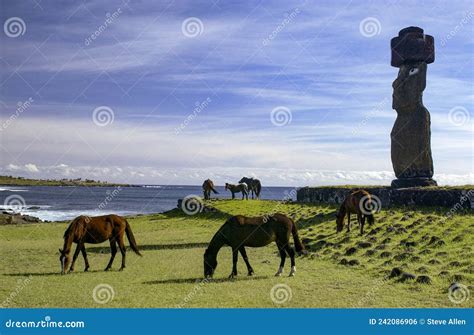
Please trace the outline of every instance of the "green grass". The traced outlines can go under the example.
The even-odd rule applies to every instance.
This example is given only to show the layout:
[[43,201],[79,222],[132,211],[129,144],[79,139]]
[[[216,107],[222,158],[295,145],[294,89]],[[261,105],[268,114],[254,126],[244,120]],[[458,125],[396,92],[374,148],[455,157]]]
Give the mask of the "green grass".
[[[90,272],[84,274],[82,257],[77,258],[76,273],[60,276],[58,248],[62,247],[62,236],[67,223],[50,223],[10,226],[0,226],[0,267],[1,271],[0,302],[9,307],[276,307],[474,307],[472,298],[461,304],[453,304],[448,298],[448,288],[454,280],[468,286],[471,291],[474,278],[473,254],[472,250],[474,221],[472,213],[459,213],[445,221],[445,210],[423,209],[418,210],[404,209],[383,210],[377,215],[374,227],[367,227],[365,236],[360,236],[355,225],[350,233],[335,234],[334,207],[291,203],[285,204],[269,201],[219,200],[210,203],[225,213],[255,215],[278,211],[290,215],[298,222],[300,233],[310,251],[310,255],[296,259],[297,273],[295,277],[274,277],[279,261],[275,244],[262,248],[248,248],[249,259],[255,271],[255,277],[247,277],[244,262],[239,257],[239,277],[234,280],[226,280],[231,270],[230,248],[223,248],[218,257],[218,265],[213,282],[201,284],[203,272],[203,255],[206,244],[225,220],[226,215],[206,214],[187,216],[176,211],[163,214],[136,217],[129,220],[144,257],[139,257],[129,250],[127,254],[127,268],[122,272],[118,272],[121,256],[117,255],[112,272],[103,272],[110,256],[107,243],[97,246],[88,245]],[[384,279],[391,269],[397,266],[414,275],[427,274],[432,280],[431,284],[421,284],[414,281],[400,282],[396,279]],[[106,304],[97,304],[93,298],[93,289],[100,284],[112,285],[115,297]],[[272,301],[270,293],[276,284],[286,284],[291,290],[292,298],[281,305]],[[348,261],[356,259],[360,265],[348,266],[339,264],[344,257]],[[352,247],[357,248],[354,254],[346,257],[345,252]],[[440,238],[444,243],[429,243],[433,236]],[[402,242],[415,242],[415,246],[406,247]],[[360,242],[368,242],[365,248],[360,247]],[[284,275],[290,272],[288,261]],[[448,271],[444,276],[438,276],[441,271]],[[388,252],[387,257],[381,257],[382,252]]]

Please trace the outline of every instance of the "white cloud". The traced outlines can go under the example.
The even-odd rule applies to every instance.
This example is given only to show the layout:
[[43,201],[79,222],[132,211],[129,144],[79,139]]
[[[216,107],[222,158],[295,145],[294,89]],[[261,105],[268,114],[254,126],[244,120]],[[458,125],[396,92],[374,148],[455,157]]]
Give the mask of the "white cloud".
[[29,172],[36,173],[40,172],[40,171],[35,164],[28,163],[30,164],[24,164],[25,169]]

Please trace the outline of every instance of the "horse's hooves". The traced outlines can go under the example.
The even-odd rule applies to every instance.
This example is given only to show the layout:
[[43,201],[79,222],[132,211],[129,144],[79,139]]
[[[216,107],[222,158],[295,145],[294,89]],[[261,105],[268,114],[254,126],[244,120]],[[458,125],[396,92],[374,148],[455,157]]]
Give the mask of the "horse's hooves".
[[124,267],[122,267],[118,270],[121,271],[125,270],[124,269]]
[[249,271],[248,276],[253,276],[254,272],[250,272]]
[[88,272],[89,268],[88,267],[84,269],[84,272]]
[[281,275],[281,273],[277,273],[276,272],[275,277],[280,277]]
[[109,271],[111,269],[109,268],[105,268],[104,271]]
[[295,276],[295,273],[291,273],[290,272],[289,277],[291,277]]

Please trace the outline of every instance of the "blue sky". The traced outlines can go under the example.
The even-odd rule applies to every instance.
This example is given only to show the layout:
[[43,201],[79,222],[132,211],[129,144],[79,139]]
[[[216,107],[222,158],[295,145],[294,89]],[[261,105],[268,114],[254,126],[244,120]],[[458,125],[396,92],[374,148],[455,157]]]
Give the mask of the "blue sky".
[[[1,152],[0,173],[45,178],[78,177],[137,183],[199,184],[209,176],[219,183],[238,180],[242,175],[256,175],[268,185],[310,185],[357,183],[388,184],[393,177],[390,156],[390,132],[397,113],[391,109],[392,83],[398,70],[390,66],[390,39],[406,26],[417,25],[435,37],[436,61],[429,65],[424,101],[432,117],[432,148],[436,178],[443,184],[474,183],[473,162],[473,36],[474,6],[471,1],[371,1],[250,1],[88,1],[2,0],[0,15],[4,30],[0,32],[0,66]],[[9,36],[6,23],[9,18],[21,18],[20,36]],[[94,110],[113,119],[94,119]],[[281,113],[282,119],[272,119],[273,110]]]

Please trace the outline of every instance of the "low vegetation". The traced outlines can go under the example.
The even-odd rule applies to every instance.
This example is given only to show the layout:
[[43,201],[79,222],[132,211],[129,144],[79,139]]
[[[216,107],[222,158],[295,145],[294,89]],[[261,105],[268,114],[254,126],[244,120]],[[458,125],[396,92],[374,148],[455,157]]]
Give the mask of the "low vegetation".
[[131,186],[133,185],[112,183],[78,178],[74,179],[63,179],[59,180],[49,179],[33,179],[21,177],[7,176],[0,176],[0,185],[5,186],[112,186],[110,187],[119,186]]
[[[335,233],[335,207],[329,206],[261,201],[220,200],[206,202],[220,211],[189,216],[177,210],[161,214],[134,217],[129,219],[139,246],[144,256],[139,258],[129,250],[127,254],[127,268],[119,273],[120,253],[116,257],[112,272],[102,272],[110,257],[108,242],[98,246],[86,245],[91,266],[90,272],[84,273],[82,255],[78,259],[75,273],[60,276],[59,251],[67,223],[52,223],[0,226],[1,278],[0,303],[8,307],[474,307],[472,299],[454,302],[448,296],[448,288],[456,281],[471,291],[474,280],[473,247],[474,215],[470,212],[458,212],[450,218],[445,217],[446,210],[404,208],[383,210],[376,215],[375,225],[367,227],[364,236],[360,236],[355,223],[351,232]],[[249,259],[255,271],[254,277],[248,277],[244,262],[239,258],[237,279],[227,279],[232,267],[230,248],[223,248],[218,257],[218,265],[213,281],[203,282],[203,254],[207,244],[215,232],[230,214],[260,215],[277,211],[289,215],[298,223],[300,234],[310,253],[296,259],[297,276],[288,278],[289,262],[286,266],[283,277],[273,277],[280,262],[275,244],[262,248],[247,248]]]

